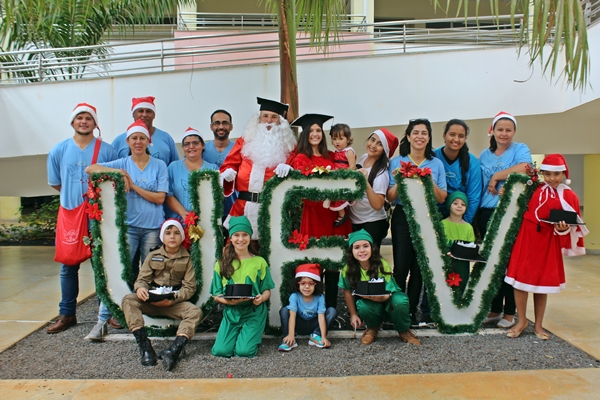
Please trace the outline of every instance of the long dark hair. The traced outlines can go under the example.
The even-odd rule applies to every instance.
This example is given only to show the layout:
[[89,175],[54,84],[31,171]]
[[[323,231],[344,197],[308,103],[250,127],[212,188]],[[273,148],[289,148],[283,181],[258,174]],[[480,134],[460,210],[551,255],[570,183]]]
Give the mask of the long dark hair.
[[[361,264],[353,257],[352,246],[349,246],[346,251],[346,263],[348,267],[347,269],[346,276],[350,284],[351,288],[355,289],[357,284],[360,280],[361,276]],[[370,278],[379,278],[385,275],[391,275],[391,272],[384,271],[384,267],[381,258],[379,247],[369,242],[371,246],[371,257],[369,260],[370,264],[367,272]]]
[[512,122],[513,122],[515,133],[516,131],[516,125],[514,121],[509,118],[500,118],[492,127],[492,134],[490,137],[490,144],[489,149],[493,154],[497,149],[497,143],[493,134],[493,130],[498,122],[502,120],[508,120]]
[[[229,241],[223,250],[223,255],[219,260],[220,272],[221,276],[227,279],[231,278],[235,271],[234,261],[237,260],[237,267],[241,266],[241,261],[238,256],[232,243]],[[258,249],[256,243],[250,240],[248,251],[253,255],[258,255]]]
[[[466,141],[460,150],[459,149],[458,158],[461,169],[462,185],[466,186],[467,179],[466,174],[469,169],[470,163],[470,158],[469,149]],[[445,126],[443,134],[445,136],[449,130],[451,126],[455,125],[459,125],[464,128],[466,133],[466,137],[468,137],[470,131],[468,126],[463,120],[459,119],[451,119]]]
[[425,153],[425,157],[430,160],[435,156],[432,147],[432,129],[430,121],[427,119],[422,118],[420,119],[416,119],[410,120],[408,125],[405,131],[405,136],[401,139],[400,144],[400,156],[406,156],[410,154],[410,142],[408,141],[408,137],[416,125],[423,124],[426,126],[429,136],[429,141],[426,146]]
[[[290,288],[292,293],[301,291],[299,289],[299,282],[305,277],[301,277],[297,278],[294,278],[291,282],[291,286]],[[318,296],[322,294],[323,294],[324,290],[323,291],[324,284],[320,281],[315,281],[316,285],[313,294],[314,296]],[[294,274],[295,276],[295,272],[294,270]]]
[[298,154],[303,154],[310,158],[313,156],[313,151],[308,139],[311,127],[316,124],[321,128],[322,132],[322,137],[321,141],[318,146],[318,150],[322,157],[329,158],[329,153],[322,126],[318,124],[314,123],[307,126],[303,126],[298,142],[297,151]]
[[[370,185],[373,186],[375,178],[381,174],[387,172],[389,167],[389,160],[384,148],[382,153],[378,159],[373,163],[372,167],[367,179]],[[373,133],[367,138],[367,142],[375,134]]]

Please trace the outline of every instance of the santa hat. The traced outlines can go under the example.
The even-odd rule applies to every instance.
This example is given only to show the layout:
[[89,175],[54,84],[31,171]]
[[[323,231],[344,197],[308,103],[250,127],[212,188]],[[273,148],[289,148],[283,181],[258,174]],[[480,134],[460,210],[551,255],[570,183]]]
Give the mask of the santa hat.
[[571,181],[569,178],[569,171],[568,166],[564,157],[560,154],[549,154],[543,159],[540,169],[542,171],[564,171],[566,179],[565,182],[566,185],[570,185]]
[[320,264],[300,264],[296,269],[295,278],[307,277],[319,282],[321,281],[320,270]]
[[385,128],[380,128],[372,133],[371,135],[376,134],[379,138],[384,148],[385,153],[388,155],[388,158],[392,158],[393,155],[398,146],[399,141],[397,137]]
[[493,129],[498,120],[503,119],[508,119],[514,122],[515,128],[516,131],[517,123],[516,118],[510,114],[503,111],[500,111],[494,118],[488,132],[488,137],[492,135]]
[[184,133],[181,140],[182,144],[184,140],[184,139],[189,136],[191,135],[195,135],[199,136],[202,140],[204,143],[205,139],[201,133],[196,129],[191,127],[188,127]]
[[167,229],[172,226],[175,226],[180,232],[182,237],[182,241],[185,237],[185,232],[182,225],[181,224],[177,219],[168,219],[162,224],[159,235],[160,240],[164,243],[164,234],[166,230]]
[[148,97],[133,98],[132,101],[132,105],[131,110],[133,113],[136,109],[143,108],[149,109],[155,112],[156,112],[156,108],[154,103],[155,97],[151,96],[146,96]]
[[126,137],[127,138],[134,133],[138,133],[137,132],[145,134],[148,137],[149,141],[149,145],[152,146],[152,141],[147,127],[145,123],[140,119],[138,119],[127,128]]
[[97,111],[95,107],[87,103],[79,103],[73,110],[70,116],[70,124],[72,124],[77,115],[81,113],[86,112],[90,114],[94,120],[97,128],[99,132],[99,139],[101,139],[101,134],[98,122]]

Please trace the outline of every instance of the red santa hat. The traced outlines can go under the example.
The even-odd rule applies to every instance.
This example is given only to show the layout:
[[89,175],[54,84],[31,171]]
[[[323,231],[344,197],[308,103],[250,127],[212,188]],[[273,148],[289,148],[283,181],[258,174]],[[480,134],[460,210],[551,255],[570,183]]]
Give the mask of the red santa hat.
[[156,108],[154,103],[155,97],[151,96],[146,96],[148,97],[133,98],[132,101],[132,105],[131,110],[133,113],[136,109],[143,108],[149,109],[155,112],[156,112]]
[[393,155],[398,146],[399,142],[397,137],[385,128],[380,128],[371,134],[371,137],[373,134],[377,135],[382,143],[385,152],[388,156],[388,158],[392,158]]
[[494,118],[488,132],[488,137],[492,135],[493,129],[496,123],[501,119],[508,119],[514,122],[515,128],[516,131],[517,123],[516,118],[507,112],[501,111]]
[[549,154],[543,159],[540,169],[542,171],[564,171],[566,179],[565,182],[566,185],[570,185],[571,181],[569,178],[569,171],[567,163],[563,156],[560,154]]
[[126,137],[127,138],[134,133],[142,133],[146,135],[148,137],[150,146],[152,145],[152,141],[147,127],[145,123],[140,119],[138,119],[127,128]]
[[295,276],[296,278],[307,277],[319,282],[321,281],[321,273],[319,264],[301,264],[296,268],[296,272]]
[[196,135],[200,137],[204,143],[205,139],[201,133],[196,129],[191,127],[188,127],[184,133],[181,139],[182,144],[184,140],[187,136],[194,135]]
[[72,124],[77,115],[81,113],[86,112],[90,114],[94,120],[97,128],[99,132],[99,137],[101,140],[101,134],[98,121],[97,112],[95,107],[87,103],[79,103],[73,110],[70,116],[70,125]]

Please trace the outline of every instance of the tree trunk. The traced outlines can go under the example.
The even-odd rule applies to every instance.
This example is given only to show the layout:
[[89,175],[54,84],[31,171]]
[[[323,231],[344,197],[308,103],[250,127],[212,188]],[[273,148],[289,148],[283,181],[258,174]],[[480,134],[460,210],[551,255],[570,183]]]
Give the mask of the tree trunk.
[[280,101],[290,105],[287,116],[288,121],[291,122],[298,117],[298,92],[296,74],[296,37],[295,14],[295,0],[279,0],[278,14],[279,24],[279,41],[280,63],[280,86],[281,90],[280,97]]

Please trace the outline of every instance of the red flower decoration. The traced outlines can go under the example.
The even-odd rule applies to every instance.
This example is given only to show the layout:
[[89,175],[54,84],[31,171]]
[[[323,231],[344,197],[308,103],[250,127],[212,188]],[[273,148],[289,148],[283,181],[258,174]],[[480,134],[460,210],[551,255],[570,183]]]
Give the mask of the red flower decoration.
[[[307,242],[302,242],[299,247],[299,250],[302,251],[306,249],[307,247],[308,242],[306,241]],[[305,237],[308,239],[308,236]]]
[[300,169],[300,171],[303,175],[308,176],[312,174],[313,168],[314,167],[308,166],[303,167],[305,168]]
[[306,235],[302,236],[298,231],[299,230],[293,230],[292,234],[288,240],[288,243],[298,244],[300,250],[304,250],[307,248],[308,242],[308,235]]
[[101,191],[100,187],[94,187],[92,183],[90,182],[89,186],[88,184],[88,189],[87,194],[88,198],[94,200],[98,198]]
[[181,244],[185,249],[189,251],[192,243],[190,238],[188,229],[184,229],[185,235],[185,237]]
[[199,217],[194,211],[190,211],[186,216],[184,220],[184,223],[186,226],[195,225],[197,220],[199,219]]
[[423,176],[431,175],[432,172],[430,168],[428,167],[422,169],[418,169],[418,173],[419,177],[425,177]]
[[426,176],[431,174],[431,169],[427,167],[422,169],[410,162],[404,162],[400,161],[401,166],[398,170],[403,178],[417,178]]
[[455,273],[453,272],[448,275],[448,279],[446,281],[450,287],[454,286],[459,287],[462,280],[462,279],[458,273]]
[[537,182],[538,180],[539,171],[538,170],[535,166],[536,165],[528,164],[527,164],[525,168],[526,168],[526,174],[530,177],[533,182]]
[[99,221],[101,220],[101,217],[103,213],[102,211],[98,209],[98,203],[92,204],[88,204],[86,208],[86,212],[89,218],[91,219],[95,219]]

